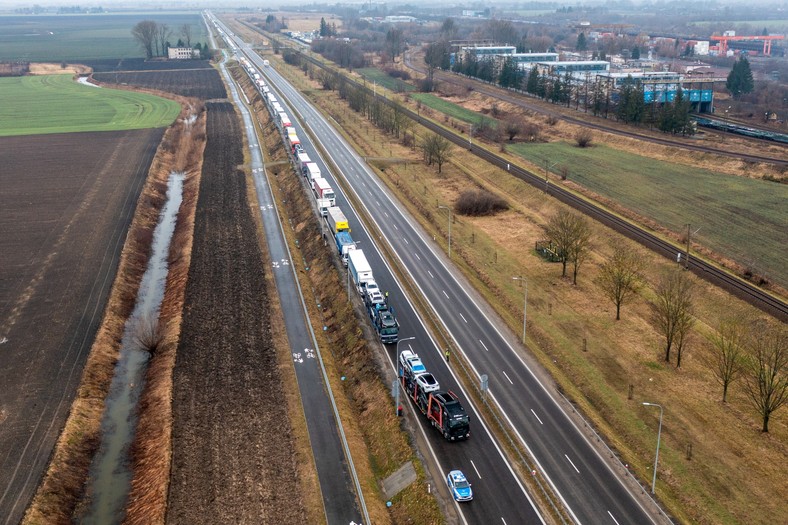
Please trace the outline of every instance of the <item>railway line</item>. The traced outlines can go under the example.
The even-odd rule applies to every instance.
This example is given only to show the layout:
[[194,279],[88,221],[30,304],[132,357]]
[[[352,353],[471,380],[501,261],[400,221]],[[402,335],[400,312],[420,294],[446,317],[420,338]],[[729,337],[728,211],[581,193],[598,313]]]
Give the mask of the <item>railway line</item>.
[[[471,82],[474,90],[485,95],[490,96],[526,109],[563,120],[569,123],[582,126],[596,130],[665,146],[673,147],[753,162],[765,163],[788,167],[788,158],[779,158],[731,151],[697,144],[693,144],[665,137],[659,137],[630,130],[624,130],[608,125],[603,122],[592,122],[571,116],[564,113],[525,103],[522,95],[511,95],[508,90],[490,85],[481,81],[438,71],[433,74],[437,80],[465,87]],[[408,55],[403,62],[407,67],[422,74],[426,74],[425,70],[414,65]]]
[[[407,108],[400,106],[400,110],[413,120],[457,145],[469,149],[472,153],[536,187],[543,188],[545,192],[566,204],[673,261],[680,252],[687,269],[711,283],[722,288],[767,313],[783,321],[788,321],[788,305],[784,301],[704,260],[677,249],[675,245],[597,205],[559,186],[551,185],[542,177],[516,165],[483,147],[469,143],[466,137],[456,134],[434,122],[423,117]],[[346,80],[386,104],[394,104],[390,99],[378,95],[370,88],[347,76]],[[326,66],[321,62],[301,52],[301,57],[322,68]]]

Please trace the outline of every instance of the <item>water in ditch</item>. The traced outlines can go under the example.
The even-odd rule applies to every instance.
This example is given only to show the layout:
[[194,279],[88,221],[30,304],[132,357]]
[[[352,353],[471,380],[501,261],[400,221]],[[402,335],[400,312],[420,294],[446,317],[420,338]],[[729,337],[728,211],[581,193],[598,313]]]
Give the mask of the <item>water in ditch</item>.
[[160,307],[163,297],[168,269],[167,258],[179,208],[182,200],[183,173],[171,173],[168,182],[167,199],[154,231],[151,257],[142,278],[136,304],[125,325],[119,355],[106,404],[101,426],[102,436],[99,451],[92,464],[88,484],[90,506],[81,523],[92,525],[103,525],[121,522],[131,484],[131,472],[129,468],[129,448],[134,436],[137,419],[136,410],[142,388],[147,363],[150,356],[141,343],[156,331]]

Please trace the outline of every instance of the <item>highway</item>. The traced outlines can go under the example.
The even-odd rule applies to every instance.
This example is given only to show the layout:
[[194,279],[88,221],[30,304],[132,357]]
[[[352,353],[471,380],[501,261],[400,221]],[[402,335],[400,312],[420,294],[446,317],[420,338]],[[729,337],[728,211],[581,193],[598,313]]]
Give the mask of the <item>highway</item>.
[[346,525],[352,521],[363,522],[362,516],[366,516],[363,499],[336,409],[311,326],[306,314],[304,302],[293,267],[290,263],[291,257],[264,170],[264,164],[258,137],[251,115],[243,103],[242,96],[222,63],[221,70],[231,95],[241,114],[249,145],[251,166],[267,244],[287,334],[294,360],[294,365],[323,500],[326,518],[328,525]]
[[[506,524],[535,524],[545,522],[498,446],[465,396],[454,374],[444,361],[442,352],[415,312],[369,234],[362,226],[355,211],[341,191],[328,167],[322,160],[316,148],[305,139],[308,135],[293,116],[314,111],[273,69],[262,67],[262,59],[236,37],[235,42],[277,90],[285,94],[286,99],[278,98],[290,116],[306,151],[312,160],[317,162],[322,172],[337,193],[337,205],[342,208],[349,221],[354,239],[363,250],[373,269],[375,277],[382,290],[390,292],[389,301],[394,308],[401,326],[400,337],[416,337],[400,345],[400,350],[411,349],[419,354],[427,367],[439,380],[442,388],[456,392],[471,417],[471,440],[458,443],[449,442],[429,426],[419,412],[403,397],[402,404],[420,426],[420,431],[425,439],[442,475],[455,468],[461,469],[472,483],[475,497],[471,504],[455,505],[460,521],[466,524],[499,523]],[[325,147],[334,147],[324,141],[332,139],[335,132],[323,120],[320,130],[327,130],[332,137],[326,137],[319,130],[317,134]],[[370,176],[360,163],[356,168],[358,177]],[[393,369],[395,346],[391,344],[387,349]],[[448,498],[442,477],[434,480]],[[318,114],[311,114],[307,119],[310,126]],[[347,145],[342,145],[342,151],[348,155]]]
[[[489,309],[466,290],[467,285],[418,226],[389,195],[363,161],[320,114],[272,68],[264,68],[265,75],[285,96],[301,116],[314,137],[318,137],[325,151],[330,152],[332,162],[340,168],[343,176],[399,258],[398,262],[420,289],[449,334],[479,375],[485,373],[490,376],[490,393],[523,443],[538,461],[539,468],[560,496],[573,519],[578,523],[657,523],[626,488],[608,463],[587,440],[555,400],[553,392],[541,384],[515,349],[511,335],[498,330],[501,321],[486,316]],[[387,264],[376,251],[370,257],[365,238],[361,242],[382,288],[391,290],[402,327],[401,337],[416,336],[413,346],[424,359],[428,369],[436,375],[443,385],[450,370],[445,367],[440,349],[430,340],[430,345],[422,338],[419,320],[412,322],[401,302],[402,293],[388,273],[381,273],[379,269]],[[356,216],[351,221],[354,239],[359,236]],[[338,199],[338,205],[350,216],[347,203]],[[261,63],[259,57],[244,49],[257,63]],[[461,466],[472,478],[474,470]],[[503,495],[497,491],[490,491],[489,497]],[[481,480],[491,476],[482,471]],[[477,442],[478,431],[470,441]],[[388,352],[392,360],[394,348]],[[507,508],[500,501],[498,508]],[[445,464],[438,449],[439,460]],[[480,503],[478,496],[473,506]]]

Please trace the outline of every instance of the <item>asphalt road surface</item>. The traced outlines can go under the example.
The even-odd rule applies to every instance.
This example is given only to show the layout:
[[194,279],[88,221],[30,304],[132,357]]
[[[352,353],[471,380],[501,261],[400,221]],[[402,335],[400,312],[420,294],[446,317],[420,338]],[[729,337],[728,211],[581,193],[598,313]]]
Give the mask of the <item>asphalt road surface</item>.
[[306,319],[302,297],[290,262],[291,257],[282,232],[277,210],[264,172],[263,161],[252,120],[235,85],[222,64],[222,73],[227,81],[232,96],[241,113],[250,148],[252,171],[263,222],[268,249],[273,265],[273,271],[279,296],[287,334],[291,346],[298,383],[325,508],[327,523],[331,525],[346,525],[352,521],[362,522],[356,491],[356,486],[340,435],[341,431],[324,378],[324,374],[310,326]]
[[[502,452],[482,424],[478,415],[469,404],[452,372],[443,359],[442,351],[433,340],[405,296],[371,238],[358,219],[357,215],[341,191],[328,167],[321,159],[316,148],[304,138],[308,136],[293,116],[305,110],[305,101],[295,94],[290,86],[270,68],[262,68],[262,60],[241,44],[243,49],[277,89],[286,94],[285,99],[280,98],[280,103],[288,110],[302,144],[312,160],[317,162],[324,177],[328,179],[337,194],[337,205],[342,208],[349,221],[353,237],[371,264],[375,278],[382,290],[390,292],[389,301],[396,311],[401,327],[400,336],[417,338],[400,345],[400,351],[409,348],[419,353],[428,369],[439,379],[442,388],[457,392],[471,416],[471,440],[458,443],[448,442],[428,425],[420,413],[413,416],[421,425],[421,431],[426,435],[442,474],[459,467],[473,484],[475,498],[472,504],[458,506],[463,523],[496,523],[521,524],[544,523],[526,491],[504,458]],[[391,344],[387,350],[391,360],[396,347]],[[414,410],[403,397],[402,404]],[[444,483],[442,478],[435,483]]]
[[[263,68],[264,73],[302,117],[312,133],[322,144],[377,224],[409,273],[426,297],[463,353],[479,374],[486,373],[490,378],[490,392],[525,445],[538,461],[539,467],[558,493],[575,521],[579,523],[650,523],[655,521],[627,489],[612,468],[587,440],[513,348],[513,342],[496,328],[496,323],[486,315],[489,310],[464,291],[464,283],[415,223],[389,195],[362,160],[318,112],[310,105],[271,68]],[[416,335],[417,348],[428,369],[450,388],[457,388],[449,378],[439,350],[427,337],[402,300],[403,295],[387,272],[382,270],[387,265],[360,232],[358,222],[344,198],[338,196],[338,203],[350,220],[354,239],[360,241],[382,290],[397,290],[392,301],[402,325],[401,337]],[[454,446],[447,458],[441,454],[444,447],[435,446],[441,465],[462,468],[473,480],[480,450],[464,455],[471,443]],[[482,480],[497,480],[487,496],[496,498],[495,509],[511,509],[506,490],[513,482],[506,480],[505,466],[493,467],[491,462],[488,471],[480,472]],[[477,482],[474,486],[479,493],[473,506],[481,506],[485,490]],[[488,522],[493,514],[486,512],[479,515],[479,523]],[[478,443],[482,437],[476,429],[471,442]],[[496,446],[491,441],[481,448]],[[299,138],[305,135],[299,127]],[[310,158],[315,153],[307,148]]]

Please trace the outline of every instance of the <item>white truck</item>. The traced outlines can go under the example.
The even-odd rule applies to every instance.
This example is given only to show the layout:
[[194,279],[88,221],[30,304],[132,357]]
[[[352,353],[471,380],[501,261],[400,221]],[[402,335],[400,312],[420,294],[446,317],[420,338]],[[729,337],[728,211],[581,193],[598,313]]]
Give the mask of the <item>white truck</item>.
[[313,162],[309,162],[305,164],[303,170],[303,174],[310,182],[316,178],[322,178],[321,172],[318,166]]
[[360,290],[364,283],[374,280],[371,268],[362,250],[360,249],[350,250],[348,254],[348,268],[351,275],[358,290]]
[[335,194],[333,190],[326,179],[320,177],[313,179],[312,186],[313,191],[317,199],[327,199],[331,202],[331,206],[335,206],[336,204]]
[[297,158],[298,167],[302,174],[303,174],[307,164],[311,162],[311,160],[308,155],[307,153],[298,153]]
[[333,206],[333,205],[329,199],[317,199],[317,205],[321,216],[325,218],[328,214],[328,209]]

